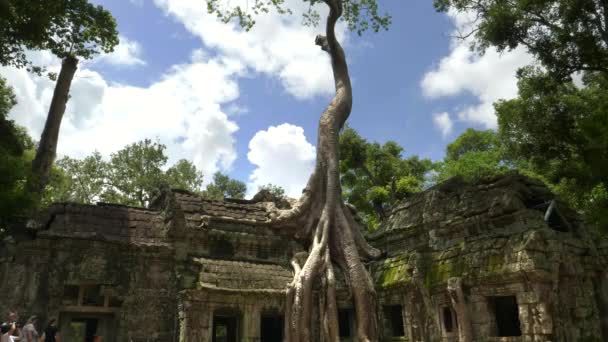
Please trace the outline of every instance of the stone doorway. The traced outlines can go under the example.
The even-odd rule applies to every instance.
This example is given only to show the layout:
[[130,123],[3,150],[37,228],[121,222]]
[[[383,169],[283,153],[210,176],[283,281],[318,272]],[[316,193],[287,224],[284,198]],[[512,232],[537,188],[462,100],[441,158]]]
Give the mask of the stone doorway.
[[261,318],[261,327],[260,331],[261,335],[261,342],[283,342],[283,335],[284,325],[283,316],[279,315],[263,315]]
[[60,328],[62,340],[73,342],[114,342],[116,334],[116,323],[113,315],[90,314],[82,313],[71,313],[67,312],[60,315]]
[[213,319],[213,323],[212,342],[237,342],[237,336],[238,324],[237,317],[233,316],[222,316],[214,315]]

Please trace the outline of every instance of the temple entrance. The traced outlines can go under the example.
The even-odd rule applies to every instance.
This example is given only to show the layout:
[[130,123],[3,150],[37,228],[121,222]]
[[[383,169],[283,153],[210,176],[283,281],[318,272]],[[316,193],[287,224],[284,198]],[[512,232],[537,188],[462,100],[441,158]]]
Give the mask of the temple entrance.
[[116,327],[114,317],[113,315],[85,314],[83,313],[62,313],[60,316],[60,328],[62,340],[72,342],[111,342],[115,341]]
[[237,332],[238,326],[237,317],[233,316],[222,316],[214,315],[213,319],[213,323],[212,342],[237,342]]
[[279,315],[263,315],[261,318],[261,342],[283,342],[283,333],[284,327],[283,320],[283,316]]

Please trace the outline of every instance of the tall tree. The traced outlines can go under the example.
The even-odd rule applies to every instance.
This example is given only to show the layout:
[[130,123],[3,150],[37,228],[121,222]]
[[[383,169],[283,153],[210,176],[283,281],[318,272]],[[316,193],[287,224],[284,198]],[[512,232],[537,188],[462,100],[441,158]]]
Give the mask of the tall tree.
[[[513,100],[500,102],[495,105],[499,121],[500,140],[504,143],[508,158],[513,160],[518,166],[539,176],[573,206],[583,212],[591,222],[595,223],[602,229],[608,231],[608,221],[602,213],[608,205],[608,190],[605,173],[608,148],[605,137],[607,133],[606,93],[608,88],[608,2],[603,0],[435,0],[435,7],[441,11],[452,9],[463,12],[472,12],[477,19],[472,25],[470,34],[474,34],[476,45],[482,50],[493,45],[500,50],[512,49],[520,45],[525,46],[541,63],[543,70],[528,67],[519,71],[519,97]],[[574,85],[570,76],[575,72],[580,72],[583,77],[583,84],[581,88]]]
[[354,129],[347,127],[342,132],[340,136],[340,171],[344,197],[347,202],[355,206],[366,223],[373,229],[385,217],[390,206],[410,195],[421,190],[425,181],[425,177],[433,167],[433,162],[428,159],[420,159],[416,156],[402,158],[403,148],[393,141],[389,141],[382,145],[378,143],[370,143],[360,136]]
[[[62,63],[55,87],[48,114],[35,157],[32,163],[32,174],[27,185],[28,190],[40,197],[47,183],[51,167],[55,159],[60,126],[69,96],[69,91],[77,66],[79,58],[89,59],[99,52],[111,52],[118,43],[118,35],[116,29],[116,22],[109,12],[98,6],[91,4],[86,0],[65,0],[57,2],[51,2],[51,16],[44,21],[44,29],[37,33],[38,37],[36,43],[28,46],[26,41],[25,47],[36,49],[48,49],[56,56],[62,59]],[[33,8],[37,11],[20,13],[27,18],[37,13],[43,5],[38,3]],[[17,8],[23,7],[9,0],[9,6]],[[17,15],[15,22],[19,22],[22,18]],[[16,62],[18,67],[20,62]]]
[[92,203],[103,200],[108,190],[109,181],[108,177],[110,172],[108,163],[104,161],[100,153],[96,151],[94,153],[80,160],[71,158],[66,156],[56,162],[56,166],[60,170],[53,180],[53,174],[48,186],[52,187],[53,200],[66,201],[70,201],[80,203]]
[[483,50],[489,46],[495,46],[500,51],[514,48],[520,45],[524,46],[551,72],[552,76],[560,79],[569,78],[573,72],[588,71],[608,73],[608,2],[600,0],[469,0],[434,0],[435,6],[439,11],[455,10],[459,12],[474,13],[475,19],[466,35],[474,35],[477,47]]
[[[360,32],[370,26],[376,30],[389,24],[391,17],[379,15],[376,0],[306,0],[311,9],[305,19],[319,18],[314,5],[324,3],[329,9],[326,24],[325,35],[317,35],[315,43],[330,55],[336,94],[321,115],[319,123],[316,164],[301,197],[290,209],[274,209],[270,224],[278,229],[291,229],[295,237],[304,240],[309,247],[307,256],[297,255],[292,262],[295,273],[292,283],[288,286],[285,315],[285,340],[290,341],[309,341],[319,339],[313,332],[313,305],[318,309],[314,321],[320,324],[320,339],[329,341],[339,341],[339,334],[336,295],[336,268],[344,273],[351,290],[357,325],[356,340],[361,341],[378,341],[376,315],[376,297],[371,278],[361,260],[381,256],[380,251],[369,246],[363,236],[364,229],[355,219],[349,207],[343,202],[339,166],[339,133],[351,112],[352,104],[352,89],[345,54],[335,35],[335,25],[340,18],[345,19],[350,29]],[[227,20],[237,18],[243,26],[254,23],[246,10],[239,6],[227,9],[220,0],[207,1],[208,10]],[[265,2],[256,0],[252,6],[254,13],[267,11],[270,6],[284,11],[283,0]],[[319,290],[314,297],[318,299],[318,303],[313,303],[313,290],[320,284]]]
[[199,192],[203,182],[203,175],[201,171],[199,171],[193,163],[185,159],[181,159],[174,165],[165,172],[166,182],[173,188],[183,189],[195,192]]
[[246,193],[246,184],[238,180],[232,179],[228,176],[219,172],[214,173],[212,182],[208,184],[205,190],[202,194],[205,197],[211,199],[222,200],[226,198],[243,199]]
[[504,158],[500,142],[495,131],[491,130],[487,130],[481,131],[469,128],[462,134],[446,147],[446,156],[443,161],[439,163],[435,179],[438,182],[444,181],[451,177],[460,176],[469,181],[478,179],[503,173],[512,168],[511,163]]
[[578,87],[571,82],[558,81],[540,69],[526,68],[519,71],[519,96],[514,99],[500,102],[495,105],[499,124],[499,136],[508,158],[513,160],[539,175],[557,192],[572,205],[584,213],[588,219],[602,230],[608,233],[608,220],[605,216],[605,208],[608,208],[608,138],[608,77],[600,73],[589,73],[585,75],[583,87]]
[[31,160],[29,151],[34,148],[33,142],[29,137],[23,128],[18,127],[14,122],[8,119],[8,113],[13,106],[17,103],[12,88],[8,86],[5,80],[0,77],[0,230],[4,230],[8,224],[32,205],[31,197],[27,195],[24,189],[24,184],[28,173]]
[[109,161],[105,160],[98,151],[82,159],[77,159],[65,157],[57,161],[52,171],[49,183],[45,192],[44,203],[49,203],[55,201],[67,201],[81,203],[94,203],[100,201],[129,205],[146,206],[155,195],[161,184],[194,192],[201,192],[203,177],[202,173],[189,161],[182,159],[164,171],[165,166],[168,159],[165,153],[166,146],[150,140],[144,140],[127,146],[111,155]]

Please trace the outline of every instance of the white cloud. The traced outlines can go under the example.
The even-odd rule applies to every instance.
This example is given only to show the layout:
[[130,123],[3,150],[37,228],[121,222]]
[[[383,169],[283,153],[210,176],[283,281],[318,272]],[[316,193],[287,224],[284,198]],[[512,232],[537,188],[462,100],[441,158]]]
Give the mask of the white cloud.
[[[233,24],[220,23],[214,16],[206,14],[205,4],[199,0],[155,0],[155,4],[168,15],[175,19],[203,43],[202,49],[193,50],[190,63],[173,66],[159,79],[146,87],[112,83],[101,74],[88,68],[98,62],[121,66],[143,66],[142,48],[138,42],[123,37],[113,53],[100,56],[90,62],[81,62],[75,77],[60,134],[58,154],[81,157],[97,150],[106,156],[130,143],[146,138],[157,138],[166,145],[171,164],[181,158],[192,160],[207,176],[217,170],[229,171],[236,157],[234,134],[239,129],[234,120],[247,111],[247,107],[236,101],[239,96],[238,79],[250,73],[260,73],[279,80],[287,93],[299,99],[306,99],[334,94],[333,78],[329,57],[314,44],[315,35],[323,32],[323,22],[320,28],[303,27],[301,13],[308,5],[296,0],[288,0],[287,6],[294,10],[293,16],[283,16],[272,13],[258,17],[254,28],[247,33]],[[313,167],[315,155],[315,148],[306,141],[302,127],[284,124],[257,133],[250,141],[248,158],[256,167],[249,180],[250,192],[270,182],[284,187],[290,196],[298,197]],[[16,89],[19,105],[11,111],[10,116],[29,129],[33,137],[38,138],[44,124],[54,85],[50,80],[33,76],[22,70],[0,68],[1,72]],[[38,58],[51,65],[51,70],[59,71],[59,62],[50,55],[41,54]],[[346,27],[341,23],[337,29],[338,38],[346,45]],[[327,10],[321,5],[322,17]]]
[[250,180],[248,184],[249,198],[257,191],[258,187],[270,183],[281,186],[285,189],[287,195],[295,198],[299,197],[313,169],[316,155],[315,147],[306,140],[303,128],[287,123],[276,126],[271,126],[266,130],[258,131],[249,143],[248,160],[257,167],[250,176]]
[[453,128],[453,124],[452,120],[447,112],[443,112],[441,113],[437,113],[433,115],[433,121],[436,126],[441,132],[443,137],[447,136],[451,133]]
[[100,62],[110,64],[116,66],[141,66],[147,63],[141,58],[142,52],[142,47],[138,42],[121,35],[119,38],[119,44],[115,47],[113,52],[106,54],[102,54],[94,59],[94,62]]
[[[468,123],[480,124],[488,128],[495,128],[497,124],[493,106],[493,103],[500,99],[509,99],[517,96],[517,89],[516,70],[533,62],[533,58],[522,48],[500,54],[493,48],[488,49],[485,54],[480,55],[470,50],[469,46],[471,39],[463,41],[453,39],[450,55],[441,59],[438,65],[424,75],[421,84],[424,95],[433,98],[469,94],[475,96],[479,102],[473,104],[469,103],[456,111],[459,119]],[[455,31],[466,32],[471,22],[469,16],[449,13],[456,26]]]
[[[236,158],[234,134],[239,127],[224,113],[223,106],[229,106],[240,94],[235,78],[243,71],[243,66],[236,61],[213,59],[175,66],[158,81],[147,87],[137,87],[128,85],[110,84],[98,73],[85,68],[78,70],[72,85],[70,98],[62,124],[58,147],[58,154],[81,157],[97,149],[106,156],[130,143],[146,138],[157,138],[167,146],[170,164],[183,157],[191,160],[208,175],[219,169],[228,170]],[[19,104],[10,112],[10,116],[20,124],[28,128],[33,137],[38,138],[43,127],[52,94],[54,83],[46,78],[33,76],[24,71],[11,68],[0,68],[1,73],[15,89]]]
[[[198,36],[207,47],[218,50],[221,54],[240,61],[253,71],[266,74],[279,79],[287,92],[298,98],[304,99],[334,93],[333,77],[328,55],[313,44],[316,34],[323,32],[321,28],[304,27],[301,23],[301,14],[307,6],[301,1],[287,1],[285,5],[295,12],[290,16],[283,16],[273,12],[257,17],[255,26],[247,33],[233,23],[225,24],[206,12],[206,6],[199,0],[155,0],[156,5],[183,24],[193,35]],[[345,40],[345,26],[341,25],[336,29],[340,39]],[[324,6],[320,6],[321,11],[325,10]]]

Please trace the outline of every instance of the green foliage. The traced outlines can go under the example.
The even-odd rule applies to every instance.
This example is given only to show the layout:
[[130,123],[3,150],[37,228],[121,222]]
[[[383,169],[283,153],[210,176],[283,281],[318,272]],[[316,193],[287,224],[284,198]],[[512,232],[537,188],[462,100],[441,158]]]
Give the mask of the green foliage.
[[243,199],[245,195],[247,188],[245,183],[231,178],[229,176],[225,175],[218,171],[213,175],[213,179],[212,183],[208,184],[205,190],[202,194],[204,198],[205,197],[211,199],[222,200],[226,198]]
[[606,171],[608,167],[608,129],[608,78],[600,74],[589,73],[583,77],[584,87],[578,88],[571,82],[557,81],[548,74],[533,68],[524,68],[519,73],[519,98],[495,104],[499,122],[499,135],[508,157],[537,174],[559,194],[573,206],[585,214],[589,220],[604,230],[608,229],[608,221],[605,214],[608,203],[606,192],[608,188],[608,177]]
[[393,141],[387,142],[383,145],[368,142],[359,135],[354,129],[346,127],[340,135],[340,163],[341,181],[345,200],[355,206],[367,224],[373,228],[386,216],[386,210],[396,202],[422,189],[426,175],[433,167],[433,163],[427,159],[420,159],[416,156],[408,158],[402,158],[403,148]]
[[164,179],[164,173],[162,168],[166,163],[168,158],[164,153],[166,147],[159,143],[147,139],[130,145],[112,154],[110,157],[108,178],[112,187],[107,193],[105,199],[110,202],[120,203],[132,205],[146,206],[154,196],[154,193]]
[[67,201],[71,201],[81,203],[94,203],[101,200],[106,191],[108,182],[107,178],[109,170],[109,165],[103,159],[99,152],[95,152],[81,160],[67,157],[67,156],[57,161],[55,174],[51,173],[51,179],[48,186],[52,189],[46,191],[51,192],[52,198],[48,201],[54,201],[58,202]]
[[37,0],[2,0],[0,4],[0,29],[2,33],[0,41],[0,48],[4,53],[0,54],[0,64],[21,67],[31,65],[24,52],[29,49],[38,50],[49,50],[58,57],[63,58],[69,56],[81,57],[87,59],[100,52],[112,52],[114,47],[118,44],[118,36],[116,28],[116,22],[109,12],[102,7],[91,4],[86,0],[41,1]]
[[[236,20],[241,27],[248,31],[255,25],[255,16],[267,13],[271,11],[275,11],[280,14],[288,15],[292,15],[292,10],[286,6],[284,0],[254,0],[250,3],[248,2],[245,8],[240,5],[233,6],[228,2],[220,0],[209,0],[207,3],[207,10],[209,14],[214,14],[225,23]],[[377,32],[382,28],[387,29],[391,22],[391,17],[387,14],[380,14],[376,0],[341,0],[343,7],[343,14],[341,19],[345,21],[349,29],[356,32],[360,35],[366,30],[371,29]],[[302,0],[308,5],[308,9],[303,15],[303,25],[312,26],[317,26],[320,20],[320,15],[316,5],[320,4],[324,4],[324,0]]]
[[44,204],[67,201],[81,203],[94,203],[99,201],[138,206],[147,206],[157,193],[161,184],[167,184],[171,187],[200,193],[203,179],[202,173],[189,161],[181,160],[167,170],[163,171],[168,158],[165,154],[165,146],[147,139],[142,141],[129,145],[111,155],[109,161],[104,160],[100,153],[96,152],[82,159],[76,159],[65,157],[56,162],[56,166],[51,173],[50,180],[45,193]]
[[495,46],[500,51],[513,49],[520,45],[525,46],[556,78],[569,78],[574,71],[595,71],[608,72],[608,2],[597,0],[514,0],[510,1],[498,0],[433,0],[437,11],[455,10],[459,12],[474,13],[477,19],[474,23],[470,33],[475,35],[475,46],[483,51],[490,46]]
[[269,183],[268,184],[261,186],[258,188],[258,192],[265,190],[269,192],[272,196],[279,198],[281,198],[285,196],[285,189],[280,186]]
[[25,67],[29,70],[40,74],[44,70],[39,66],[33,65],[26,55],[26,50],[49,50],[59,58],[72,57],[90,59],[94,55],[101,52],[111,52],[118,43],[118,34],[116,28],[116,22],[109,12],[98,6],[91,4],[86,0],[43,1],[35,0],[1,0],[0,5],[0,65],[9,65],[17,67]]
[[172,188],[184,189],[197,192],[202,186],[203,182],[203,174],[196,167],[193,163],[185,159],[181,159],[173,166],[166,171],[166,180]]
[[29,174],[32,153],[28,150],[33,148],[33,143],[22,128],[15,125],[13,121],[8,120],[7,116],[9,111],[16,103],[15,97],[12,88],[6,84],[6,80],[0,77],[0,231],[5,229],[6,225],[25,212],[25,210],[33,205],[32,199],[24,191],[24,187],[27,175]]
[[508,164],[503,158],[503,154],[495,131],[491,130],[481,131],[469,128],[451,143],[446,147],[446,156],[443,162],[438,165],[437,172],[434,179],[439,182],[443,181],[455,176],[460,176],[469,181],[479,180],[478,179],[503,173],[509,170]]

